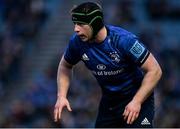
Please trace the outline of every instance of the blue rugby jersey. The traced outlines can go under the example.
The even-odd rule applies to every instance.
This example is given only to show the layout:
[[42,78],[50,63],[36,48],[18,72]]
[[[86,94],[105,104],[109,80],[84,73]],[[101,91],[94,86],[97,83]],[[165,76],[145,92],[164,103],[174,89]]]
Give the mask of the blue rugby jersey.
[[110,93],[120,93],[121,95],[125,95],[134,94],[138,89],[142,81],[143,77],[143,71],[139,67],[144,63],[148,56],[149,52],[145,46],[141,43],[135,35],[119,27],[111,26],[106,26],[107,30],[107,36],[102,43],[95,43],[97,42],[91,43],[83,42],[76,34],[72,36],[65,52],[64,57],[67,62],[73,65],[82,60],[86,66],[92,73],[96,78],[98,82],[102,89],[103,93],[107,94]]

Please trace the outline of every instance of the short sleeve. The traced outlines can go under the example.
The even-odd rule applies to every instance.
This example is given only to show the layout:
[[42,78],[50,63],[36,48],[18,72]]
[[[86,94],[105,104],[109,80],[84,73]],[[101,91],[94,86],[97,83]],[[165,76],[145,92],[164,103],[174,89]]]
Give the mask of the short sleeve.
[[65,51],[64,55],[64,59],[69,63],[73,65],[77,64],[81,59],[79,46],[76,40],[74,39],[76,38],[72,38],[69,42],[69,43]]
[[148,57],[150,53],[149,51],[144,44],[139,41],[137,37],[133,36],[128,36],[127,40],[124,40],[123,47],[123,49],[127,58],[132,62],[136,63],[139,67],[140,66],[145,62]]

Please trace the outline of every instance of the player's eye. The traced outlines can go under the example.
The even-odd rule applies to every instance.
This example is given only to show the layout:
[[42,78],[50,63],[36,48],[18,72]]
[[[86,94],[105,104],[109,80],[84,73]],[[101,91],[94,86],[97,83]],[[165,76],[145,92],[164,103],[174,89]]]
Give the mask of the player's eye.
[[74,25],[78,25],[81,26],[86,25],[84,23],[74,22],[73,21]]
[[82,26],[86,25],[82,23],[77,23],[77,25]]

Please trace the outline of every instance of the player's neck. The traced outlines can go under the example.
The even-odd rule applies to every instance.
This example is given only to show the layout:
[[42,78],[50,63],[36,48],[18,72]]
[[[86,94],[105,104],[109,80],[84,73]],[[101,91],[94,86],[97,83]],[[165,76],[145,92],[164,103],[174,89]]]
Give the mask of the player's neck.
[[98,32],[98,33],[95,39],[95,42],[100,43],[102,43],[105,39],[107,35],[107,30],[105,26]]

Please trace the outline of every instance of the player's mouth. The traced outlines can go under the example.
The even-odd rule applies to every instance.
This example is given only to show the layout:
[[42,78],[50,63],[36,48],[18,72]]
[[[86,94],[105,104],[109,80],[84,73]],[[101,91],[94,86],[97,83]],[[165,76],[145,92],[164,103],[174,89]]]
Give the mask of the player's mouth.
[[79,36],[81,39],[85,39],[87,37],[84,35],[80,35]]

